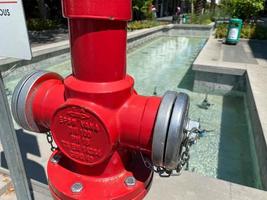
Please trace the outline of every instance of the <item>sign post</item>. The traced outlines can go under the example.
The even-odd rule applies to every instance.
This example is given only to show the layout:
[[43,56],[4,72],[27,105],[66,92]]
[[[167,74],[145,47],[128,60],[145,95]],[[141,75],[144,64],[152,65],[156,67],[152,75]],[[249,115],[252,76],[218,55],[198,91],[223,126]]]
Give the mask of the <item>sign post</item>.
[[11,178],[15,189],[16,195],[18,200],[32,200],[31,195],[29,187],[28,181],[25,170],[20,151],[11,115],[7,98],[5,94],[5,90],[3,80],[0,72],[0,138],[4,151],[10,173]]
[[24,12],[22,2],[22,0],[0,0],[0,57],[11,57],[28,60],[32,58],[31,48],[30,47],[27,29],[26,25]]
[[[32,56],[25,20],[23,8],[22,4],[22,0],[0,0],[0,57],[12,57],[14,58],[30,60]],[[31,200],[32,198],[29,186],[29,181],[27,178],[16,135],[7,98],[5,93],[5,89],[3,81],[1,74],[1,65],[0,68],[0,138],[4,151],[10,173],[15,190],[16,194],[18,200]]]

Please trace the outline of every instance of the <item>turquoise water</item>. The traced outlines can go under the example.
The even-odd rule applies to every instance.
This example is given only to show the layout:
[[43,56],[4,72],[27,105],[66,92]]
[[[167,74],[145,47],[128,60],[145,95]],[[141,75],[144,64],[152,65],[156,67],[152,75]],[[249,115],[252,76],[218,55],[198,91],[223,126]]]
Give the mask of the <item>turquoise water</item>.
[[250,125],[247,110],[245,106],[246,101],[244,95],[234,96],[228,96],[208,95],[208,100],[212,105],[208,110],[202,109],[199,106],[205,97],[206,94],[197,93],[192,91],[193,86],[194,74],[190,67],[201,49],[205,43],[205,39],[197,38],[173,37],[161,37],[133,51],[128,54],[128,73],[134,76],[136,82],[135,87],[140,94],[147,95],[151,95],[155,92],[159,95],[163,95],[166,90],[173,90],[189,94],[191,101],[190,111],[189,115],[191,119],[200,120],[202,128],[206,129],[210,131],[206,136],[200,139],[196,145],[192,147],[189,167],[189,171],[193,171],[200,174],[217,178],[257,188],[261,188],[261,184],[255,158],[256,158]]
[[[155,93],[162,96],[166,90],[174,90],[180,92],[186,92],[191,97],[190,118],[196,120],[200,119],[201,127],[210,131],[206,136],[200,139],[196,145],[192,147],[191,153],[191,157],[188,170],[207,176],[215,177],[221,179],[257,188],[261,188],[261,184],[256,163],[256,159],[249,118],[246,107],[246,99],[242,94],[238,96],[228,96],[208,95],[208,100],[212,105],[208,110],[202,109],[199,106],[205,97],[205,94],[193,92],[193,86],[194,74],[190,67],[205,43],[206,39],[198,38],[174,37],[161,37],[132,50],[128,54],[128,73],[132,75],[135,79],[135,87],[138,92],[143,95],[152,95]],[[64,59],[56,64],[51,61],[43,61],[30,68],[43,69],[57,72],[63,76],[67,76],[71,71],[70,59]],[[10,99],[13,89],[23,75],[27,74],[30,69],[23,72],[8,76],[4,79],[8,94]]]

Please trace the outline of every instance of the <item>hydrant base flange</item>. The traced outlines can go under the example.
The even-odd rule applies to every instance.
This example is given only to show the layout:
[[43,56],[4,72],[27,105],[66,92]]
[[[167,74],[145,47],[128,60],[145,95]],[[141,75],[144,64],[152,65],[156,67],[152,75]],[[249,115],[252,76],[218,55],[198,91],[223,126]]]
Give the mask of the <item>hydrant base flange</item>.
[[[102,200],[106,199],[121,200],[127,200],[131,199],[136,200],[140,200],[144,198],[150,187],[153,177],[153,173],[145,167],[143,162],[139,154],[132,156],[132,154],[127,152],[114,153],[114,154],[106,165],[109,165],[108,170],[88,167],[89,166],[78,165],[66,157],[58,151],[55,151],[51,156],[60,155],[60,159],[59,162],[51,162],[52,158],[48,163],[48,168],[47,166],[48,173],[49,187],[52,195],[55,200],[83,200],[87,199],[94,200]],[[79,183],[82,187],[79,192],[74,192],[70,189],[74,183]],[[127,162],[119,159],[121,154],[128,155],[127,167],[125,169],[123,165]],[[132,182],[128,184],[127,180],[131,178]],[[79,173],[75,173],[75,171],[79,171]]]

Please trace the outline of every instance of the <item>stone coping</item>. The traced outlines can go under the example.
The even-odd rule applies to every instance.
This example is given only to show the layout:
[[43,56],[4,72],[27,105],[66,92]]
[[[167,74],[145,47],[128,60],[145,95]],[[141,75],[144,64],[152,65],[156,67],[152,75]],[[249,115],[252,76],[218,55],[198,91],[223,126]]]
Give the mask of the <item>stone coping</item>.
[[[267,67],[267,61],[263,59],[259,59],[255,58],[255,59],[258,64],[249,63],[243,62],[237,62],[239,61],[231,62],[227,61],[227,62],[223,60],[223,41],[219,39],[216,39],[212,36],[211,36],[197,58],[193,64],[193,70],[198,71],[204,71],[206,72],[217,73],[235,75],[241,76],[245,74],[248,69],[263,68]],[[251,49],[249,49],[248,44],[249,40],[241,40],[241,42],[243,42],[245,53],[252,54]],[[253,42],[259,42],[264,43],[267,47],[267,42],[265,41],[260,41],[256,40]]]
[[17,67],[15,68],[19,67],[24,66],[29,64],[38,62],[42,60],[47,59],[51,57],[53,57],[69,52],[69,41],[67,40],[65,41],[63,41],[55,43],[44,45],[39,46],[32,48],[32,52],[33,56],[32,60],[24,60],[12,58],[1,58],[0,61],[0,71],[4,72],[5,71],[9,70],[10,68]]
[[161,178],[157,175],[155,175],[153,180],[151,189],[147,196],[146,196],[145,200],[158,200],[163,199],[174,200],[178,199],[189,200],[267,200],[267,192],[248,187],[217,179],[203,176],[190,172],[185,171],[179,176],[173,176],[169,178]]
[[[16,68],[22,66],[41,61],[42,60],[60,55],[64,53],[68,53],[70,49],[69,46],[69,42],[68,40],[64,40],[64,41],[37,46],[32,48],[33,55],[33,59],[29,61],[25,60],[10,58],[1,58],[0,56],[0,71],[4,72],[14,67]],[[128,43],[137,40],[146,36],[151,35],[158,32],[167,32],[172,29],[189,29],[212,30],[214,26],[214,24],[208,25],[190,25],[171,24],[167,25],[163,25],[151,28],[139,30],[128,32]]]
[[256,102],[257,111],[259,116],[261,120],[262,127],[265,133],[265,139],[267,142],[267,94],[266,90],[267,78],[267,67],[265,68],[259,68],[251,69],[251,68],[247,70],[249,80],[253,95]]

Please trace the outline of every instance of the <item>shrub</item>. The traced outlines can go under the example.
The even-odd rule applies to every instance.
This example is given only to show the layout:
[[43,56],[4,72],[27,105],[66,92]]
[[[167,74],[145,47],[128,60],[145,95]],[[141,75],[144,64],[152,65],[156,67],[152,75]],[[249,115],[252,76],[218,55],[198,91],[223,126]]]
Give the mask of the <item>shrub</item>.
[[48,30],[55,29],[59,26],[58,25],[57,21],[46,19],[32,18],[34,19],[31,19],[27,20],[27,26],[29,30],[33,31],[37,31]]
[[[241,38],[250,39],[256,39],[263,40],[267,40],[267,27],[265,27],[260,25],[252,24],[244,24],[241,31]],[[215,33],[215,37],[218,38],[224,38],[227,36],[228,24],[222,24],[218,26]]]
[[133,0],[132,3],[133,7],[133,11],[134,19],[139,20],[149,19],[153,19],[153,16],[151,8],[153,0]]
[[225,38],[227,35],[227,26],[229,25],[225,24],[222,24],[218,25],[218,26],[215,33],[215,38]]
[[252,18],[256,18],[260,12],[261,11],[264,9],[264,0],[222,0],[221,4],[224,9],[231,13],[231,16],[234,17],[240,18],[244,20],[249,20]]
[[167,23],[155,21],[156,20],[145,20],[141,21],[133,21],[128,23],[128,30],[133,31],[133,30],[137,30],[147,28],[149,28],[161,25],[167,24]]
[[202,15],[191,14],[190,17],[191,24],[204,24],[206,25],[211,23],[213,18],[213,14],[208,12],[209,13],[205,13]]
[[247,38],[247,39],[251,38],[252,32],[254,31],[255,27],[252,25],[248,26],[250,25],[244,25],[242,28],[241,32],[241,36],[239,37],[243,38]]

